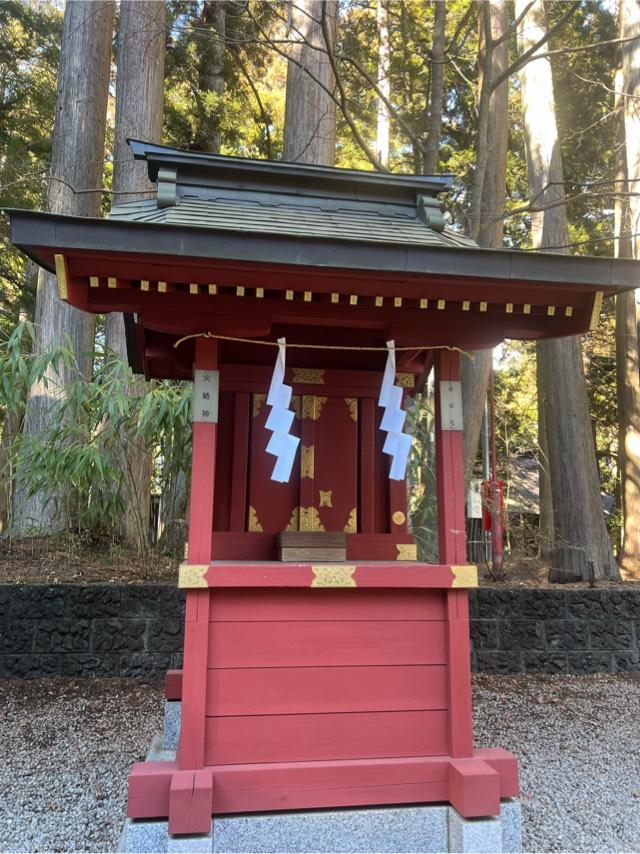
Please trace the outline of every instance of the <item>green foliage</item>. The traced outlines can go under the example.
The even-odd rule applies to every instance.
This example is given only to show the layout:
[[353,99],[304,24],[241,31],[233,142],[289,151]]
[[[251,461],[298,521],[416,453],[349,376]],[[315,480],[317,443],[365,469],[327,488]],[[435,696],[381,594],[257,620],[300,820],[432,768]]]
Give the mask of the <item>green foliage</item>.
[[[8,449],[13,477],[30,495],[41,491],[48,501],[62,502],[75,520],[80,533],[102,538],[113,535],[115,521],[129,503],[136,485],[121,461],[137,442],[153,449],[156,487],[161,490],[166,487],[166,480],[186,468],[190,455],[191,426],[190,417],[191,387],[188,383],[154,382],[146,384],[138,395],[125,393],[131,382],[131,371],[118,357],[109,353],[99,362],[90,383],[79,376],[62,389],[48,378],[64,365],[73,364],[71,348],[63,346],[36,357],[28,352],[35,332],[31,323],[21,323],[0,347],[0,411],[21,413],[28,389],[41,383],[56,400],[46,428],[40,433],[19,435]],[[139,521],[146,533],[147,519]]]

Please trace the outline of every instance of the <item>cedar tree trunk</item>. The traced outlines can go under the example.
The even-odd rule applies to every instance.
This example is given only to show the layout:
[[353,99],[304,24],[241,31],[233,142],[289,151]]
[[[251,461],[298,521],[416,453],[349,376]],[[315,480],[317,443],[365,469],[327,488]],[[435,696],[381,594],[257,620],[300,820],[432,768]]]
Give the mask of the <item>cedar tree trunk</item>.
[[[575,336],[541,342],[537,345],[539,385],[543,398],[554,523],[551,578],[576,577],[589,580],[591,563],[595,578],[617,578],[618,570],[613,558],[603,512],[594,440],[591,425],[580,340]],[[562,163],[557,130],[551,65],[549,59],[537,59],[526,63],[519,73],[521,89],[528,179],[531,199],[534,203],[547,204],[563,198],[564,191]],[[532,215],[532,237],[534,248],[567,252],[568,235],[565,205],[559,204]],[[543,0],[515,0],[516,17],[523,14],[518,30],[518,50],[521,55],[547,33]]]
[[[336,83],[327,51],[334,51],[337,25],[338,0],[295,0],[290,7],[290,44],[287,76],[284,138],[284,159],[288,161],[310,163],[333,166],[335,158],[336,116],[336,103],[333,95]],[[324,13],[330,42],[326,44],[321,21]]]
[[[65,7],[47,203],[48,210],[56,213],[95,217],[100,216],[102,181],[104,158],[106,115],[115,0],[68,0]],[[41,269],[38,279],[35,314],[36,334],[34,353],[39,354],[62,342],[68,342],[75,356],[76,368],[49,373],[49,387],[42,382],[31,388],[22,432],[35,437],[46,432],[57,397],[64,394],[64,387],[78,374],[90,378],[93,360],[95,322],[93,316],[76,309],[59,299],[54,275]],[[13,529],[18,535],[32,532],[47,533],[65,528],[69,522],[65,509],[56,498],[56,485],[52,485],[51,502],[44,493],[28,494],[28,472],[19,470],[14,500]],[[95,192],[76,192],[97,188]]]

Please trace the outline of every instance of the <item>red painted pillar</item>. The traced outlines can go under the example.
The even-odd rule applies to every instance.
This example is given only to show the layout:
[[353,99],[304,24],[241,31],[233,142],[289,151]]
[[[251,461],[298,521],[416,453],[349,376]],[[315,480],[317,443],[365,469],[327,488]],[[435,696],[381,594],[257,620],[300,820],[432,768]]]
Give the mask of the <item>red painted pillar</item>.
[[[181,731],[177,760],[180,769],[198,769],[204,766],[205,752],[206,693],[209,621],[209,589],[188,589],[186,600]],[[193,425],[191,482],[188,545],[188,564],[209,565],[212,557],[212,537],[217,423],[195,421]],[[218,371],[218,342],[211,339],[197,338],[194,370]]]
[[[440,349],[435,356],[436,440],[436,465],[439,549],[439,561],[444,564],[461,565],[466,563],[465,504],[462,447],[462,420],[460,382],[460,353]],[[447,595],[448,696],[449,712],[449,752],[452,757],[471,756],[473,748],[468,597],[466,589],[449,589]]]

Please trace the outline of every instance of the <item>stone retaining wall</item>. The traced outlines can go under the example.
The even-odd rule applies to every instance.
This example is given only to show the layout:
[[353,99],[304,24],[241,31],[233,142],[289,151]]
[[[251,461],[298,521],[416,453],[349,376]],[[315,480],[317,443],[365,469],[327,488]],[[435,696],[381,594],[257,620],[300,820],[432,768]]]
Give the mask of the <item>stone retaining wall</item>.
[[[175,587],[162,585],[57,585],[0,585],[0,677],[33,677],[58,674],[68,676],[135,676],[141,678],[159,678],[169,668],[181,666],[182,628],[185,595]],[[471,593],[473,669],[493,673],[537,672],[553,673],[640,670],[640,589],[527,589],[483,588]]]

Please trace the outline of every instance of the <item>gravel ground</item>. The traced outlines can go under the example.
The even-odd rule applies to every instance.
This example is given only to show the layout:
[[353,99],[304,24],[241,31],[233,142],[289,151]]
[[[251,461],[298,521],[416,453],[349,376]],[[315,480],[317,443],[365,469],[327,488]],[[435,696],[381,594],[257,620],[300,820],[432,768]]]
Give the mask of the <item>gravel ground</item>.
[[[636,720],[640,701],[640,675],[548,676],[480,676],[474,678],[477,745],[504,746],[521,757],[525,851],[640,852],[640,745]],[[130,764],[143,758],[152,736],[161,729],[162,689],[125,679],[45,680],[0,680],[0,741],[4,747],[0,773],[0,851],[114,851],[124,817],[126,778]]]

